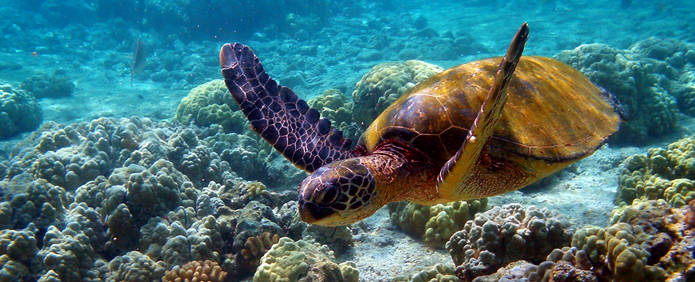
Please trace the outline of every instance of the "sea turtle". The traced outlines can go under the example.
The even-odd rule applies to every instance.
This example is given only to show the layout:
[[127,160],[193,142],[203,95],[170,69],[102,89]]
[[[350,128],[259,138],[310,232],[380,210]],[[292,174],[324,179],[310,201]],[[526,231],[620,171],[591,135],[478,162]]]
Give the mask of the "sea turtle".
[[525,22],[517,33],[504,57],[481,60],[451,68],[420,83],[386,109],[364,132],[355,149],[351,149],[351,140],[346,138],[315,110],[311,108],[289,88],[279,85],[269,77],[250,48],[241,44],[225,44],[220,50],[220,62],[227,87],[248,119],[253,129],[298,167],[312,174],[299,185],[298,207],[301,218],[307,222],[328,226],[346,225],[370,216],[385,204],[405,200],[428,205],[496,195],[518,189],[553,173],[593,153],[617,130],[623,113],[617,101],[607,92],[596,86],[575,69],[550,58],[521,56],[528,34],[528,27]]

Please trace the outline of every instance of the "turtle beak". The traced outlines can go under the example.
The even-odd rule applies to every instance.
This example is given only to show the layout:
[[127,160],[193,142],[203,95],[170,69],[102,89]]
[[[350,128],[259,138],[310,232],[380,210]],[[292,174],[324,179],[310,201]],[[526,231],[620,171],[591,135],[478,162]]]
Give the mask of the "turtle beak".
[[298,201],[298,211],[301,218],[304,222],[311,223],[321,225],[320,221],[329,217],[336,213],[332,208],[322,207],[312,202],[307,202],[303,200],[300,195],[300,199]]

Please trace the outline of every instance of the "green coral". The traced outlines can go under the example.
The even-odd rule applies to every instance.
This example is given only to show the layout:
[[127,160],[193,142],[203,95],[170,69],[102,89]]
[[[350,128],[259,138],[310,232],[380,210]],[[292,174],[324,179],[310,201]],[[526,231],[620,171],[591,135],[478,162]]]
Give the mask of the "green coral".
[[695,198],[695,140],[691,137],[681,139],[668,145],[667,149],[659,148],[650,148],[646,155],[639,154],[628,157],[624,162],[624,166],[620,171],[618,192],[614,201],[616,205],[630,205],[636,200],[649,200],[664,199],[675,207],[680,207]]
[[475,214],[484,211],[487,205],[487,198],[473,200],[455,202],[430,206],[421,205],[409,202],[404,202],[392,203],[388,205],[391,221],[409,234],[418,238],[422,238],[425,243],[433,247],[438,247],[442,249],[453,233],[461,229],[467,220],[472,219]]
[[411,60],[404,62],[394,62],[382,63],[372,68],[356,85],[356,89],[352,94],[354,103],[353,116],[355,121],[365,127],[369,125],[379,114],[398,98],[410,90],[417,84],[438,73],[444,70],[441,67],[417,60]]
[[323,245],[309,243],[303,240],[295,241],[287,237],[282,237],[261,259],[261,264],[256,271],[253,281],[274,282],[317,281],[343,281],[347,282],[358,281],[357,269],[353,263],[347,262],[340,265],[335,262],[335,258],[333,253],[327,246]]
[[40,125],[43,119],[43,114],[39,105],[35,100],[34,96],[22,90],[13,89],[10,85],[0,85],[0,140],[12,137],[22,132],[34,130]]
[[177,109],[174,120],[184,124],[195,124],[201,126],[207,127],[213,124],[220,124],[227,132],[241,132],[246,124],[246,117],[239,110],[238,106],[227,89],[224,80],[217,79],[198,86],[192,89],[187,96],[183,98]]

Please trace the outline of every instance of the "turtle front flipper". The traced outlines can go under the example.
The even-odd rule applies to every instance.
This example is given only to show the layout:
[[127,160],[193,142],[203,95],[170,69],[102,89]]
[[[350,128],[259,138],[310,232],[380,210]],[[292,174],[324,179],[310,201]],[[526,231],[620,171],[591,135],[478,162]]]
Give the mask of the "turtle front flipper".
[[493,136],[493,131],[501,117],[501,113],[508,96],[506,92],[509,82],[521,57],[529,31],[527,23],[524,23],[517,32],[498,68],[494,80],[485,100],[482,105],[479,113],[471,126],[468,134],[461,147],[457,152],[440,170],[437,187],[442,198],[453,200],[474,198],[480,195],[480,191],[465,191],[465,184],[473,174],[474,169],[483,150],[489,140]]
[[309,107],[305,101],[300,99],[290,88],[279,85],[266,73],[259,60],[248,46],[238,43],[233,44],[225,44],[220,50],[220,62],[226,86],[250,122],[253,130],[259,134],[275,148],[299,168],[312,172],[320,167],[337,160],[345,159],[354,156],[350,149],[351,140],[343,137],[341,131],[331,127],[331,121],[325,118],[321,118],[318,111]]

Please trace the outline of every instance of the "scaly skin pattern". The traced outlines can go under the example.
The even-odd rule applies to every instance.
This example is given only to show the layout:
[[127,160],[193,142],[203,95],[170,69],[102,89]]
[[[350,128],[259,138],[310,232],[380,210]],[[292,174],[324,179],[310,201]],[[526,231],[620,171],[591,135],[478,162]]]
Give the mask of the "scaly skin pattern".
[[410,200],[418,203],[433,204],[442,202],[436,189],[436,178],[440,168],[434,166],[430,159],[407,144],[396,144],[388,141],[371,154],[364,156],[337,161],[321,168],[315,172],[300,184],[299,192],[300,215],[304,221],[326,226],[336,226],[350,224],[370,216],[380,208],[389,203],[404,200]]

